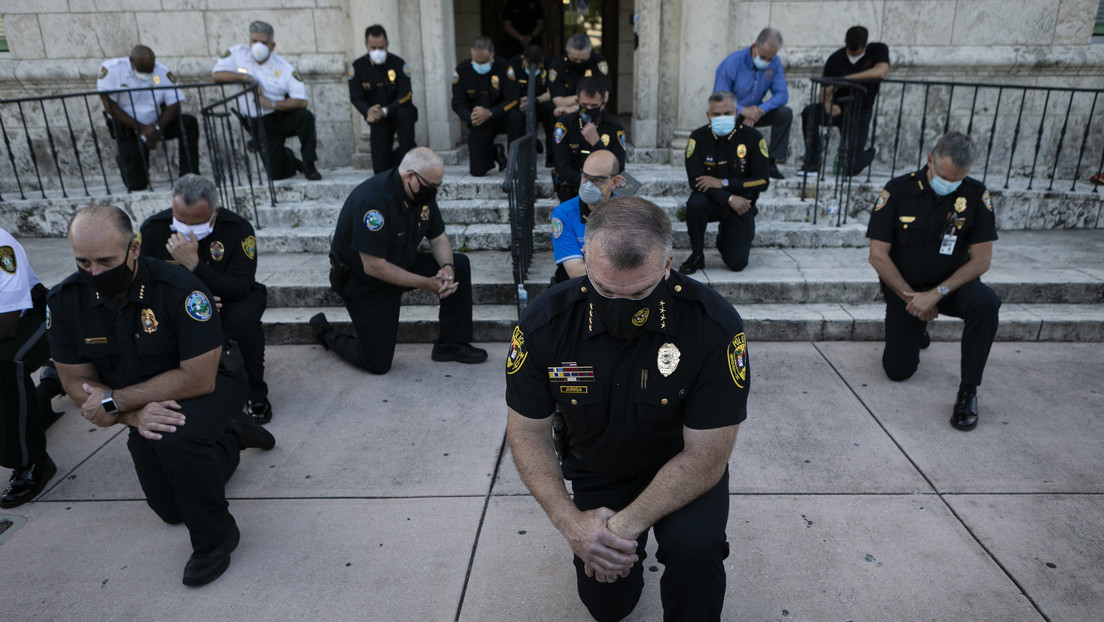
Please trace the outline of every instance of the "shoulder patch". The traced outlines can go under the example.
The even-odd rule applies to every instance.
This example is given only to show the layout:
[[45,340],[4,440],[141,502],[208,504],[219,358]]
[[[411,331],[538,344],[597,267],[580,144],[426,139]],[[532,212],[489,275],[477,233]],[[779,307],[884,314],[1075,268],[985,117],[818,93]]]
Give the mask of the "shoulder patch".
[[377,210],[371,210],[365,214],[364,220],[365,226],[371,231],[378,231],[383,227],[385,220],[382,214]]
[[745,388],[747,384],[747,353],[745,333],[741,332],[734,336],[727,348],[727,358],[730,374],[734,383],[738,388]]
[[506,363],[506,371],[508,375],[512,375],[521,369],[527,357],[527,351],[525,348],[525,341],[523,333],[519,327],[515,325],[511,339],[511,346]]
[[194,291],[186,297],[185,308],[188,315],[194,319],[201,322],[209,320],[212,314],[212,308],[209,300],[205,294],[199,291]]
[[879,195],[874,210],[876,212],[883,208],[887,202],[890,197],[890,193],[887,189],[883,189]]
[[98,79],[102,80],[103,79],[109,74],[108,70],[106,66],[101,66],[101,67]]
[[292,77],[300,82],[304,82],[302,78],[297,70],[293,70],[292,75]]
[[759,147],[761,154],[765,157],[769,157],[768,152],[767,144],[765,140],[761,138],[759,142]]
[[625,132],[622,130],[618,130],[617,135],[618,139],[623,150],[627,151],[626,139],[625,138]]
[[355,70],[354,66],[350,65],[348,70],[347,75],[350,80],[354,78],[355,74]]
[[227,49],[219,55],[219,58],[227,58],[231,56],[231,50]]
[[552,234],[554,239],[558,239],[562,235],[563,231],[563,224],[561,220],[557,217],[552,217],[551,222]]
[[608,66],[607,62],[603,61],[598,64],[598,68],[601,73],[605,75],[608,75]]
[[49,331],[52,326],[52,317],[49,305],[46,305],[45,311],[46,321],[45,327]]
[[507,77],[511,80],[516,80],[516,77],[515,72],[513,66],[508,66],[507,73]]
[[992,203],[989,191],[985,190],[982,195],[982,201],[986,208],[992,213],[993,209]]
[[566,132],[566,128],[562,122],[556,122],[554,129],[554,139],[555,143],[559,144],[565,136]]
[[173,72],[169,71],[165,74],[167,78],[171,83],[176,84],[178,81]]
[[411,77],[411,72],[407,64],[405,63],[404,62],[402,69],[403,72],[406,77]]
[[250,235],[241,242],[242,248],[247,257],[252,260],[256,257],[256,240],[254,235]]
[[548,73],[548,81],[551,82],[555,82],[557,77],[557,73],[555,69],[550,69]]
[[692,138],[687,141],[685,156],[686,158],[690,158],[694,151],[696,144],[696,140]]
[[455,69],[452,75],[452,84],[454,85],[458,83],[459,81],[459,77],[458,73]]
[[0,246],[0,269],[10,274],[15,274],[17,270],[17,263],[15,253],[12,246]]

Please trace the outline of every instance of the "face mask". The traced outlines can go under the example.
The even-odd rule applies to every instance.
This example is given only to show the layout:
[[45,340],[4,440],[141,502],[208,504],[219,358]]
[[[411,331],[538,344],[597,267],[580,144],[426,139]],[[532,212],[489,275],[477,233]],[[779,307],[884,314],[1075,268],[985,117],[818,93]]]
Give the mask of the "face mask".
[[412,195],[412,201],[417,205],[426,205],[433,201],[437,195],[438,187],[427,185],[419,181],[420,186],[417,192],[411,190]]
[[538,76],[540,72],[539,67],[527,67],[526,69],[527,75],[531,78]]
[[580,201],[589,205],[593,205],[601,201],[603,196],[602,190],[592,182],[587,181],[580,185],[579,195]]
[[847,53],[847,57],[850,63],[853,64],[857,63],[864,55],[865,51],[856,56],[853,56],[849,53]]
[[960,186],[962,182],[961,180],[952,182],[946,180],[933,173],[931,183],[932,190],[939,196],[945,196],[952,193]]
[[383,64],[386,59],[388,54],[386,50],[378,49],[373,49],[368,52],[368,55],[372,63],[377,64]]
[[482,64],[472,61],[472,66],[475,72],[480,75],[485,75],[491,71],[492,66],[491,62],[482,63]]
[[142,81],[148,81],[152,79],[153,73],[151,72],[141,72],[135,69],[132,64],[132,69],[135,77]]
[[77,268],[83,280],[102,296],[109,298],[114,298],[127,290],[134,276],[134,272],[128,264],[129,254],[129,244],[124,259],[120,265],[96,275],[86,270]]
[[250,52],[253,58],[259,63],[263,62],[268,58],[270,51],[266,44],[259,42],[254,42],[250,48]]
[[608,298],[598,293],[591,282],[589,289],[589,302],[595,315],[599,317],[611,335],[618,339],[629,340],[637,336],[651,315],[658,312],[658,303],[662,298],[664,290],[662,278],[658,285],[644,298],[635,300],[622,298]]
[[197,241],[203,239],[212,233],[213,229],[213,221],[206,221],[202,223],[194,225],[189,225],[182,222],[173,217],[170,229],[187,237],[190,232],[194,236]]
[[581,106],[579,110],[580,119],[584,125],[593,122],[595,117],[600,115],[601,109],[599,108],[591,110]]
[[726,136],[732,132],[735,128],[735,117],[733,116],[724,115],[711,118],[710,123],[713,132],[718,136]]
[[757,55],[751,60],[756,69],[761,70],[766,69],[770,65],[770,61],[765,61]]
[[576,73],[583,73],[587,70],[589,65],[589,61],[573,61],[569,60],[567,64],[570,70]]

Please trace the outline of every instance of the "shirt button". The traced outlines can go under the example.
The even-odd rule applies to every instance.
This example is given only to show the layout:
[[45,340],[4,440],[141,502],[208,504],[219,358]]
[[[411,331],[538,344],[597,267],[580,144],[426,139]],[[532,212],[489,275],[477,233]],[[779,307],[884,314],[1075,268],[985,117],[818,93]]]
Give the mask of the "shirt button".
[[682,290],[682,286],[680,285],[676,285],[674,289],[676,293],[681,292]]
[[571,405],[573,406],[577,406],[578,403],[576,399],[572,399],[571,401]]
[[662,400],[661,398],[661,405],[667,406],[666,405],[668,404],[668,400],[667,398],[663,398]]
[[584,293],[588,292],[587,287],[584,286],[581,287],[581,292]]

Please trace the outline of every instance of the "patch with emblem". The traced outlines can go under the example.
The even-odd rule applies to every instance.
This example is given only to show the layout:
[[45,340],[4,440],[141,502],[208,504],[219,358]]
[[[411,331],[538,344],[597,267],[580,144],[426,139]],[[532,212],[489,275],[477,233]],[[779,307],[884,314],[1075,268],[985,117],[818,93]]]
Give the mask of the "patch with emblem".
[[498,89],[500,84],[500,80],[498,76],[496,75],[492,75],[491,78],[491,87],[494,89]]
[[364,222],[367,228],[371,231],[378,231],[383,227],[385,220],[382,214],[377,210],[371,210],[364,216]]
[[727,349],[727,357],[730,374],[737,387],[742,388],[746,387],[747,375],[747,351],[745,334],[741,332],[734,337]]
[[639,327],[644,325],[647,321],[650,314],[650,309],[647,307],[641,309],[634,314],[631,319],[631,323],[635,326]]
[[297,70],[293,70],[292,75],[293,78],[300,82],[304,82],[302,78]]
[[988,190],[985,190],[981,198],[984,205],[988,210],[988,211],[993,212],[993,208],[991,198]]
[[215,261],[220,261],[224,257],[225,251],[225,247],[221,242],[217,241],[210,242],[209,251],[211,258]]
[[516,75],[513,66],[509,66],[507,70],[507,77],[511,80],[516,80]]
[[603,61],[598,64],[598,67],[602,74],[608,75],[608,66],[607,62]]
[[419,218],[423,221],[428,221],[430,218],[430,209],[428,205],[424,205]]
[[743,144],[739,144],[737,148],[737,157],[742,159],[746,157],[747,153],[747,147]]
[[256,257],[256,243],[255,236],[251,235],[244,239],[241,244],[243,250],[249,259],[252,260]]
[[354,68],[351,64],[350,66],[347,73],[349,79],[351,80],[355,75],[355,70]]
[[151,334],[157,331],[158,327],[158,322],[152,309],[146,308],[140,312],[140,317],[142,328],[147,334]]
[[170,71],[166,73],[167,80],[168,79],[171,83],[175,84],[177,83],[177,79],[171,71]]
[[161,80],[159,75],[155,75],[153,76],[152,77],[152,81],[154,85],[160,85]]
[[46,311],[46,323],[45,325],[47,330],[51,329],[52,323],[52,317],[50,308],[47,304],[45,311]]
[[0,269],[10,274],[15,274],[17,267],[17,262],[13,247],[9,246],[2,246],[0,249]]
[[761,154],[765,157],[769,157],[768,152],[767,144],[764,138],[759,141],[759,146]]
[[619,130],[617,134],[619,142],[623,150],[627,151],[627,147],[626,143],[625,134],[623,130]]
[[875,212],[878,211],[884,207],[890,197],[890,193],[884,188],[879,195],[874,210]]
[[388,80],[389,82],[393,83],[396,81],[397,77],[395,70],[391,69],[389,69],[387,74]]
[[550,69],[548,73],[548,81],[553,82],[557,81],[556,80],[557,74],[556,70],[552,69]]
[[458,73],[455,69],[452,76],[452,84],[456,85],[459,81],[459,77]]
[[554,130],[554,139],[555,143],[559,144],[565,136],[566,132],[566,127],[561,123],[556,123]]
[[231,50],[227,49],[219,55],[219,58],[227,58],[231,56]]
[[685,157],[687,158],[691,157],[694,151],[696,145],[696,141],[692,138],[688,140],[686,150]]
[[525,341],[523,333],[519,327],[515,326],[511,338],[511,346],[506,363],[506,370],[508,375],[512,375],[521,369],[527,357],[527,352],[525,348]]
[[409,78],[410,76],[411,78],[411,73],[409,68],[407,64],[404,63],[402,70],[405,76]]
[[958,197],[955,202],[954,207],[955,212],[960,213],[964,212],[966,209],[966,199],[963,197]]
[[561,220],[556,217],[552,217],[551,222],[552,234],[554,239],[558,239],[562,235],[563,229],[563,224]]
[[559,383],[566,382],[593,382],[595,378],[594,370],[593,366],[580,366],[575,362],[563,362],[560,366],[548,367],[548,375],[551,382]]
[[608,134],[604,134],[601,136],[601,140],[603,144],[603,146],[608,146],[610,141],[610,138]]
[[97,78],[101,80],[103,79],[109,74],[108,70],[106,66],[102,66],[99,74],[99,78]]
[[660,372],[664,377],[668,377],[676,370],[679,363],[681,354],[678,348],[673,343],[665,343],[658,349],[657,366]]
[[205,294],[199,291],[194,291],[186,297],[185,308],[188,315],[194,319],[200,321],[206,321],[210,319],[212,315],[212,307],[209,300]]

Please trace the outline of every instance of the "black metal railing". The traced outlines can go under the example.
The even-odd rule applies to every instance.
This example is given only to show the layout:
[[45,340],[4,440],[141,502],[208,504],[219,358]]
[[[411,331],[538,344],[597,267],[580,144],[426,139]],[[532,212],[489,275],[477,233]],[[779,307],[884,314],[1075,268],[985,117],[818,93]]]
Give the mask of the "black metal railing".
[[[522,293],[534,253],[534,238],[536,191],[536,115],[535,80],[528,80],[527,103],[525,114],[525,124],[527,132],[523,137],[514,141],[509,147],[508,160],[503,187],[508,196],[511,237],[511,255],[515,285],[517,289],[517,306],[519,319],[524,307]],[[524,301],[529,296],[526,292]]]

